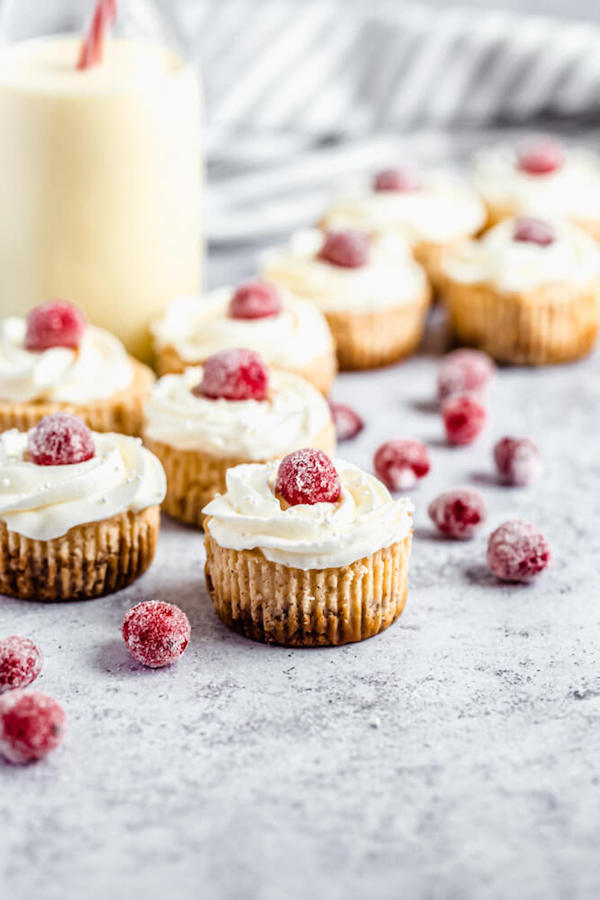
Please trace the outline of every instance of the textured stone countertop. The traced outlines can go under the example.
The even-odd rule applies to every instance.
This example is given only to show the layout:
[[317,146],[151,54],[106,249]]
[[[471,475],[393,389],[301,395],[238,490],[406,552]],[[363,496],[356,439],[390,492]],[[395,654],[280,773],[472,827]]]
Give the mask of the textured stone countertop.
[[[204,587],[202,535],[166,521],[153,569],[129,590],[96,602],[45,605],[0,598],[0,632],[29,634],[44,649],[46,666],[36,686],[60,699],[69,714],[69,735],[63,747],[41,764],[22,768],[0,764],[0,897],[27,900],[156,900],[163,897],[210,900],[399,900],[598,898],[600,894],[600,452],[600,356],[572,366],[542,370],[503,369],[490,398],[491,420],[487,433],[472,448],[451,449],[443,444],[440,421],[431,406],[436,362],[427,353],[386,371],[340,377],[334,394],[362,411],[369,425],[358,440],[341,448],[350,459],[369,467],[375,446],[390,435],[414,435],[432,444],[433,472],[412,494],[418,514],[406,613],[386,633],[362,644],[335,649],[293,650],[261,646],[232,634],[215,618]],[[181,662],[167,670],[145,670],[130,658],[118,634],[122,615],[130,605],[151,597],[180,604],[192,620],[192,642]],[[503,520],[518,514],[541,526],[554,546],[555,566],[533,586],[501,586],[484,568],[486,533]],[[489,528],[470,544],[438,540],[427,521],[426,503],[442,489],[466,482],[479,486],[489,500]],[[546,464],[545,478],[528,489],[500,488],[492,477],[490,447],[505,432],[528,433],[540,441]]]

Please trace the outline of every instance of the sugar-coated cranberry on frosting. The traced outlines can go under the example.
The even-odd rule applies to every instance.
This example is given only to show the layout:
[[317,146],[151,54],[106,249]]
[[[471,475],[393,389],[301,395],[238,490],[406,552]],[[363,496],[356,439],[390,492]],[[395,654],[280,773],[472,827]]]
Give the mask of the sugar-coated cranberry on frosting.
[[41,759],[60,745],[64,737],[66,726],[66,715],[59,703],[51,697],[36,691],[15,690],[4,694],[0,698],[0,754],[14,764],[23,764]]
[[542,459],[540,451],[536,444],[529,437],[519,437],[507,436],[499,440],[494,447],[494,459],[500,479],[504,484],[518,486],[528,485],[540,475],[542,470]]
[[357,412],[350,407],[344,404],[334,402],[330,402],[329,404],[336,431],[336,435],[338,442],[350,440],[357,436],[364,428],[364,422]]
[[395,168],[387,168],[380,171],[376,174],[373,183],[373,189],[377,192],[398,192],[405,193],[419,191],[423,185],[421,177],[415,170],[404,167],[399,167]]
[[517,148],[516,159],[518,169],[530,175],[546,175],[551,174],[562,168],[564,161],[564,154],[560,143],[550,138],[545,138],[532,143],[525,144]]
[[149,667],[156,668],[170,665],[182,655],[188,646],[191,630],[187,616],[178,606],[161,601],[146,601],[136,605],[126,613],[122,623],[122,636],[129,651],[136,660]]
[[476,394],[467,392],[452,395],[443,402],[441,410],[446,436],[449,443],[457,446],[470,444],[478,437],[485,425],[487,417],[486,409]]
[[522,520],[510,520],[501,525],[489,536],[487,552],[487,562],[490,569],[499,579],[513,582],[528,581],[534,578],[552,562],[552,555],[550,547],[545,537],[535,526]]
[[374,467],[377,477],[392,491],[406,490],[411,488],[430,471],[429,453],[426,446],[420,442],[412,439],[392,439],[382,444],[377,450],[374,457]]
[[245,348],[236,348],[222,351],[208,358],[204,363],[202,381],[193,391],[196,395],[216,399],[224,399],[233,401],[254,400],[261,401],[267,398],[269,383],[268,369],[259,354]]
[[513,240],[517,242],[529,243],[533,243],[543,247],[549,246],[554,243],[556,237],[554,229],[550,223],[538,218],[521,216],[514,221]]
[[34,681],[40,673],[42,666],[42,655],[39,649],[31,639],[20,635],[13,635],[0,640],[0,694],[10,690],[21,689],[26,687]]
[[322,260],[336,266],[344,268],[357,268],[367,264],[369,256],[369,238],[366,233],[355,229],[346,229],[348,230],[332,231],[325,235],[318,257]]
[[31,310],[26,319],[25,348],[30,351],[39,352],[52,348],[61,347],[74,349],[78,348],[86,326],[85,318],[82,312],[74,305],[66,301],[57,300],[42,304]]
[[472,538],[486,519],[486,508],[483,496],[477,491],[466,488],[460,488],[443,492],[431,502],[428,508],[428,513],[433,522],[441,533],[449,537],[464,540]]
[[312,505],[325,502],[336,503],[341,493],[341,480],[330,458],[323,451],[307,448],[289,453],[279,464],[274,488],[275,493],[291,506],[303,504]]
[[95,447],[92,433],[86,424],[80,419],[75,416],[65,413],[53,413],[43,418],[28,434],[27,452],[31,461],[37,465],[44,466],[57,466],[77,464],[93,458],[95,453]]
[[445,355],[438,366],[437,378],[439,399],[443,400],[450,395],[467,391],[478,392],[487,387],[494,377],[496,372],[496,367],[492,359],[485,353],[476,349],[460,348]]
[[258,319],[272,317],[280,314],[282,310],[282,302],[280,294],[276,286],[265,280],[256,280],[239,285],[233,294],[229,304],[228,313],[231,318],[238,319]]

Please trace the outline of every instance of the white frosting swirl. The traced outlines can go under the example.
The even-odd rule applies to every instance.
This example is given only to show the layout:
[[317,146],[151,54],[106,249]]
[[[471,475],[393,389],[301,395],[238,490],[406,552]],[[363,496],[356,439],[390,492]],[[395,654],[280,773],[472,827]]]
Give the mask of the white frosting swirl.
[[124,347],[118,339],[105,330],[91,326],[86,327],[78,350],[58,347],[39,352],[32,352],[25,349],[26,321],[19,317],[9,317],[0,321],[0,400],[18,403],[45,401],[83,405],[92,401],[105,399],[130,385],[133,377],[133,369]]
[[502,222],[485,233],[480,240],[464,242],[447,251],[443,266],[445,272],[452,280],[467,283],[487,283],[504,292],[524,291],[551,284],[564,283],[586,287],[598,280],[600,273],[600,251],[595,241],[583,230],[567,222],[548,220],[556,234],[554,242],[544,247],[532,242],[516,241],[512,238],[516,220],[510,219]]
[[284,285],[299,295],[317,304],[324,312],[345,311],[360,313],[397,306],[417,300],[426,288],[426,279],[423,269],[413,260],[407,240],[399,232],[372,237],[368,261],[365,265],[354,268],[341,267],[319,259],[317,255],[323,243],[324,234],[316,229],[306,229],[293,234],[288,248],[266,251],[261,259],[266,277],[275,283]]
[[279,315],[254,319],[237,319],[228,316],[228,308],[233,292],[231,287],[223,287],[204,296],[185,296],[178,298],[171,303],[162,319],[152,324],[152,331],[157,348],[173,347],[185,362],[200,363],[221,350],[240,347],[246,347],[259,353],[268,364],[284,368],[301,368],[319,356],[333,352],[333,340],[328,326],[322,314],[314,305],[298,299],[288,291],[282,290],[282,309]]
[[166,492],[166,478],[161,462],[144,447],[139,439],[113,433],[93,433],[96,452],[94,458],[78,464],[54,466],[39,466],[25,459],[28,434],[14,429],[0,434],[0,520],[5,522],[9,530],[29,538],[44,541],[59,537],[75,526],[107,519],[114,515],[128,511],[137,512],[162,502]]
[[374,232],[400,229],[411,243],[427,242],[444,244],[475,233],[485,224],[486,211],[475,191],[465,182],[453,175],[440,173],[426,180],[421,189],[414,191],[375,191],[370,184],[363,181],[350,185],[334,199],[325,214],[324,219],[329,229],[352,227]]
[[516,150],[509,146],[498,146],[480,151],[474,158],[474,178],[475,186],[486,203],[491,207],[499,208],[509,213],[527,213],[541,216],[565,217],[582,220],[597,220],[600,216],[600,161],[597,156],[587,151],[575,149],[565,151],[563,165],[555,171],[547,174],[530,174],[518,168]]
[[260,549],[268,560],[290,567],[305,570],[344,566],[404,539],[409,535],[412,527],[412,503],[407,499],[394,500],[379,480],[350,463],[335,458],[334,464],[342,482],[342,495],[337,503],[302,504],[283,509],[273,489],[279,462],[241,465],[227,471],[227,493],[217,496],[202,511],[211,517],[207,527],[215,541],[222,547],[238,550]]
[[269,393],[265,401],[213,399],[194,395],[191,389],[201,382],[203,369],[199,367],[187,369],[183,375],[167,375],[159,379],[145,408],[145,435],[151,439],[182,450],[195,449],[220,457],[238,457],[254,460],[276,457],[311,444],[320,432],[331,423],[331,414],[327,402],[315,388],[303,378],[282,370],[271,370],[269,374]]

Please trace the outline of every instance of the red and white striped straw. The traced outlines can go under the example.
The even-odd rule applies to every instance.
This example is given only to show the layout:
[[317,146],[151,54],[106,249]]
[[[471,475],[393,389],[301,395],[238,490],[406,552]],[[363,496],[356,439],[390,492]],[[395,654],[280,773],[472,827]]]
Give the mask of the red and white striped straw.
[[98,0],[94,12],[88,34],[83,39],[77,66],[79,70],[88,69],[102,62],[105,36],[108,29],[115,22],[117,14],[117,0]]

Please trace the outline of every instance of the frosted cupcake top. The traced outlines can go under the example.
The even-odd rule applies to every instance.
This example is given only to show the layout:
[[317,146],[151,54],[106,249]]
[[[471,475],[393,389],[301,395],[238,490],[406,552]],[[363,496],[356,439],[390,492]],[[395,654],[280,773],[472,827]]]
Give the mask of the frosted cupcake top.
[[297,448],[310,445],[319,433],[331,425],[331,414],[327,401],[311,384],[301,377],[282,370],[270,370],[267,397],[262,400],[251,399],[235,400],[220,398],[215,399],[193,393],[193,389],[202,383],[203,367],[188,368],[183,375],[167,375],[158,380],[145,409],[145,435],[152,440],[183,450],[198,450],[220,457],[236,457],[254,460],[276,457]]
[[227,491],[210,502],[202,511],[211,518],[206,525],[213,539],[222,547],[239,551],[259,549],[269,561],[304,570],[344,566],[405,539],[412,529],[412,503],[406,499],[393,499],[384,485],[376,478],[352,464],[336,458],[333,463],[341,481],[341,494],[336,503],[325,502],[287,506],[281,503],[274,489],[279,463],[248,464],[229,469],[226,477]]
[[466,283],[485,283],[502,292],[525,291],[553,284],[569,284],[584,287],[597,281],[600,274],[600,251],[595,241],[582,229],[565,221],[543,220],[527,217],[505,220],[485,233],[481,239],[466,241],[447,251],[443,263],[444,272],[451,280]]
[[298,295],[317,304],[325,312],[348,312],[361,313],[389,308],[420,299],[427,286],[425,273],[412,257],[409,244],[400,233],[392,233],[370,237],[364,264],[348,267],[333,264],[320,256],[326,238],[323,232],[316,229],[305,229],[292,235],[288,247],[269,250],[262,255],[261,261],[266,277],[277,284],[288,288]]

